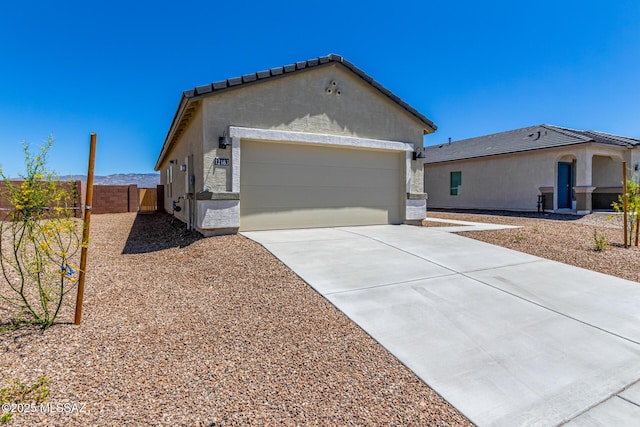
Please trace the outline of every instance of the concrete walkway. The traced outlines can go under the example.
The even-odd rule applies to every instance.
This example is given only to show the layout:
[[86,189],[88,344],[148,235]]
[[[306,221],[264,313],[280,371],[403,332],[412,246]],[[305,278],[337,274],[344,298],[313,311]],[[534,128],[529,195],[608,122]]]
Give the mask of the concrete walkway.
[[[640,421],[640,319],[640,284],[551,261],[451,234],[448,230],[459,231],[459,227],[390,226],[377,226],[249,232],[242,234],[263,245],[476,424],[481,426],[558,425],[565,423],[572,426],[638,426]],[[482,227],[474,224],[459,224],[467,228]]]

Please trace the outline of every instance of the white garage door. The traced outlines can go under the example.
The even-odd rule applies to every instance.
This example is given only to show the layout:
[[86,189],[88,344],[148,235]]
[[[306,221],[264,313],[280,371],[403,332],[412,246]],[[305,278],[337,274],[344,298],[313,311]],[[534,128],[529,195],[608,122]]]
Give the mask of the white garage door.
[[404,152],[379,151],[256,141],[241,140],[240,199],[240,230],[257,230],[401,223],[404,191]]

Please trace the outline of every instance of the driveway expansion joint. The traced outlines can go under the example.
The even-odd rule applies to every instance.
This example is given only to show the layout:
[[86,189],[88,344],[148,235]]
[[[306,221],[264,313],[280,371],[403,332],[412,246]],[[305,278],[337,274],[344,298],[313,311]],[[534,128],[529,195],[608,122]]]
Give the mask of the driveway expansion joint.
[[476,273],[494,270],[506,268],[526,265],[544,262],[549,260],[541,258],[535,260],[523,262],[508,264],[495,267],[490,267],[478,269],[459,272],[459,274],[467,274]]
[[640,404],[637,403],[618,394],[614,396],[617,397],[625,401],[638,407],[640,407]]
[[456,276],[460,273],[452,273],[448,274],[433,276],[428,276],[426,277],[408,280],[403,281],[386,283],[377,285],[369,286],[353,289],[339,291],[322,293],[324,296],[332,295],[350,293],[367,290],[385,287],[407,284],[441,278]]
[[542,304],[521,296],[517,294],[506,290],[476,278],[467,275],[467,273],[459,273],[463,276],[476,282],[492,288],[529,303],[559,315],[578,322],[616,337],[640,346],[640,342],[634,340],[608,330],[577,318]]
[[351,231],[340,230],[346,232],[361,236],[388,246],[397,250],[431,263],[448,270],[454,272],[454,274],[440,276],[446,277],[458,274],[478,283],[492,288],[544,309],[591,327],[635,344],[640,346],[640,342],[631,339],[577,318],[561,312],[552,308],[536,302],[481,280],[467,275],[476,272],[485,271],[513,266],[530,264],[542,262],[547,260],[543,258],[539,258],[533,261],[483,269],[465,272],[460,272],[439,263],[398,247],[394,245],[375,238]]
[[376,238],[351,231],[344,231],[350,233],[351,233],[387,246],[419,259],[433,264],[448,270],[456,274],[459,274],[459,272],[449,267],[443,265],[411,252]]
[[635,380],[621,389],[614,392],[599,400],[593,404],[567,419],[563,420],[558,426],[559,427],[563,426],[571,422],[586,413],[587,413],[605,402],[606,402],[613,398],[617,397],[626,402],[636,406],[640,407],[637,403],[625,398],[619,395],[624,391],[640,381],[640,380]]

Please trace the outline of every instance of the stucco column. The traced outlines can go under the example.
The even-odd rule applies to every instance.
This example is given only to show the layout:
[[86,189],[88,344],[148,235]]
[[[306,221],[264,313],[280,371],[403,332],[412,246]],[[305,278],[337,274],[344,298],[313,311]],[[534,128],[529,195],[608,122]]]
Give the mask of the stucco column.
[[582,215],[591,213],[592,209],[592,193],[596,187],[590,186],[574,186],[574,190],[576,198],[576,214]]
[[422,220],[426,218],[426,195],[424,192],[424,164],[423,159],[412,160],[413,156],[412,150],[405,153],[406,183],[405,219],[403,223],[414,225],[422,225]]
[[630,151],[629,159],[630,158],[628,166],[633,172],[639,171],[640,169],[640,147],[636,147],[628,151]]
[[576,172],[575,170],[576,181],[574,185],[579,187],[590,186],[592,185],[592,165],[593,155],[592,150],[586,149],[584,150],[579,150],[576,156]]
[[576,181],[573,188],[576,201],[576,213],[581,214],[589,214],[592,210],[592,194],[595,187],[592,186],[593,166],[592,168],[593,154],[592,150],[586,149],[577,151],[576,160],[576,166],[575,177]]
[[240,137],[235,136],[231,138],[232,140],[231,161],[232,179],[231,192],[238,193],[240,192],[240,141]]

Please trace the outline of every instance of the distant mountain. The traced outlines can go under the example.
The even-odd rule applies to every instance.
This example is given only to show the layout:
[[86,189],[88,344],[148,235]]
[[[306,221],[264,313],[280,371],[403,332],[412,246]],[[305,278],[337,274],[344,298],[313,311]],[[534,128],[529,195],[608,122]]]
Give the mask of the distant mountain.
[[[160,174],[156,173],[139,174],[135,173],[130,173],[126,174],[115,174],[104,176],[94,176],[94,185],[128,185],[135,184],[140,188],[155,188],[160,182]],[[70,176],[65,176],[64,179],[86,181],[86,175],[72,175]]]

